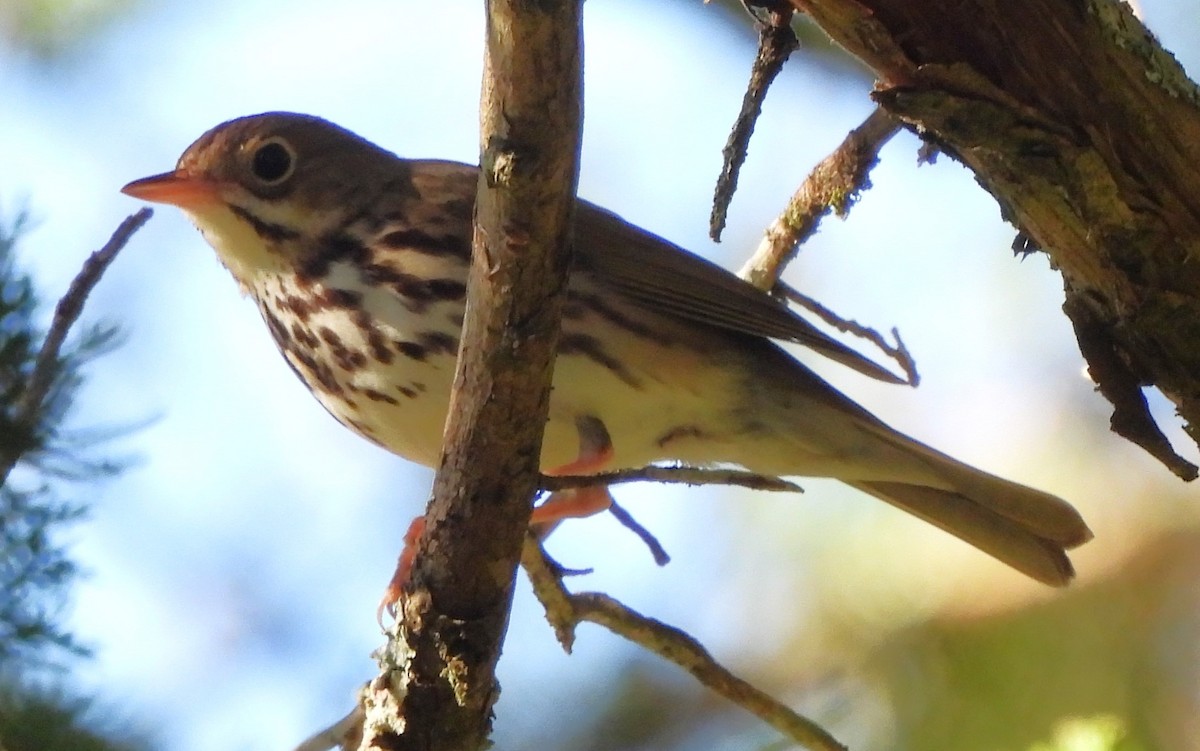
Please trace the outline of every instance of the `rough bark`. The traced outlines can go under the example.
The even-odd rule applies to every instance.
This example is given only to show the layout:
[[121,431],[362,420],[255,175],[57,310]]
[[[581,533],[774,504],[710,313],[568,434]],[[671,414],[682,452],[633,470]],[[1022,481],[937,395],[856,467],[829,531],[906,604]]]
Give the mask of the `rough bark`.
[[980,184],[997,199],[1003,215],[1021,231],[1015,248],[1045,251],[1064,279],[1065,305],[1093,378],[1114,407],[1112,429],[1145,448],[1183,479],[1194,479],[1197,469],[1177,455],[1148,413],[1141,387],[1153,385],[1174,402],[1190,436],[1200,444],[1200,141],[1200,94],[1181,68],[1123,4],[1101,0],[789,0],[879,75],[874,97],[888,111],[974,171]]
[[560,299],[569,266],[569,238],[577,179],[582,86],[580,1],[489,0],[481,118],[481,172],[466,317],[442,459],[412,574],[389,644],[380,656],[385,672],[366,689],[363,749],[474,749],[486,746],[497,689],[494,672],[508,618],[513,583],[537,483],[542,430],[546,419],[551,371],[559,333]]

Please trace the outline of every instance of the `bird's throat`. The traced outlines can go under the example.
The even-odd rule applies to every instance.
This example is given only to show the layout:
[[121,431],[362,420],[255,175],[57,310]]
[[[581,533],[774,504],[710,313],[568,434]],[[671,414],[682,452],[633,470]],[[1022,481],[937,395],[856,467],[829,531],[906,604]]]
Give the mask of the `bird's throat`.
[[249,291],[264,274],[279,273],[286,269],[286,259],[280,248],[257,232],[252,224],[237,214],[226,203],[215,203],[207,206],[184,209],[187,216],[202,234],[209,245],[213,247],[222,263],[227,267],[244,291]]

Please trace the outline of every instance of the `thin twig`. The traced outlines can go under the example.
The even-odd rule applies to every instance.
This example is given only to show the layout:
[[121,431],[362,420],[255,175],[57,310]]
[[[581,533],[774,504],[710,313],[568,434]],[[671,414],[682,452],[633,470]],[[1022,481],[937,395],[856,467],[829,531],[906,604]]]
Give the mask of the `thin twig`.
[[641,468],[627,469],[589,475],[551,476],[541,475],[541,489],[552,491],[599,485],[611,485],[647,481],[695,486],[719,484],[773,492],[803,492],[803,488],[796,484],[779,478],[740,470],[722,470],[686,467],[668,467],[649,466]]
[[608,510],[620,523],[635,534],[649,549],[657,565],[664,566],[670,562],[670,556],[655,536],[635,519],[621,506],[613,499]]
[[564,568],[547,554],[536,536],[531,533],[526,536],[522,550],[521,563],[529,578],[534,591],[545,610],[546,617],[554,631],[557,639],[566,653],[570,654],[573,648],[577,621],[569,592],[562,583]]
[[704,685],[757,716],[797,743],[818,751],[846,751],[846,747],[813,721],[805,718],[721,666],[700,643],[683,631],[636,612],[609,596],[598,593],[573,594],[566,590],[557,572],[557,564],[548,557],[535,539],[527,537],[522,553],[522,563],[560,641],[569,652],[573,643],[575,626],[584,621],[593,622],[685,669]]
[[893,327],[890,332],[895,340],[895,345],[890,344],[874,329],[841,317],[812,298],[783,282],[779,282],[774,286],[786,299],[795,302],[816,315],[831,326],[845,333],[849,333],[869,341],[889,357],[898,363],[905,373],[907,383],[914,388],[919,385],[920,378],[915,361],[906,347],[897,329]]
[[[562,476],[541,475],[541,489],[551,492],[575,488],[648,481],[672,484],[685,484],[693,486],[719,484],[776,492],[803,492],[803,488],[796,484],[779,478],[740,470],[720,470],[686,467],[668,467],[649,466],[641,468],[626,469],[592,475]],[[647,546],[658,565],[666,565],[671,559],[656,538],[613,501],[609,510],[617,520],[637,535]]]
[[844,218],[860,192],[869,186],[869,172],[877,161],[879,150],[900,128],[900,123],[878,106],[858,127],[852,130],[838,147],[815,167],[794,194],[783,212],[768,227],[756,251],[740,270],[739,275],[761,289],[775,291],[805,307],[839,330],[865,338],[898,363],[905,373],[908,384],[915,387],[919,379],[914,360],[905,348],[896,329],[892,330],[897,346],[890,345],[874,330],[840,317],[827,308],[780,281],[783,269],[795,256],[801,244],[815,232],[822,218],[832,212]]
[[728,207],[736,190],[739,173],[747,154],[749,141],[753,132],[769,87],[781,70],[788,57],[798,47],[798,41],[790,25],[793,10],[779,3],[766,11],[767,21],[757,23],[760,35],[758,49],[740,111],[723,150],[723,166],[716,185],[710,223],[710,237],[718,242],[726,222]]
[[839,146],[815,167],[797,190],[782,213],[766,230],[758,248],[738,274],[763,290],[771,290],[779,279],[783,268],[794,256],[800,244],[814,233],[821,219],[832,211],[844,218],[857,195],[869,185],[869,172],[877,161],[879,150],[900,128],[900,123],[878,106],[859,126],[851,131]]
[[[29,431],[34,429],[38,413],[53,386],[62,346],[70,329],[79,318],[86,300],[118,253],[154,213],[150,208],[143,208],[122,221],[104,246],[89,256],[56,306],[50,326],[21,396],[15,403],[10,423],[14,430]],[[3,484],[19,456],[3,457],[3,464],[0,468],[0,485]]]
[[150,208],[143,208],[120,223],[104,247],[90,255],[56,306],[51,325],[37,358],[26,388],[14,411],[14,422],[26,425],[41,406],[52,385],[54,372],[62,345],[69,330],[78,319],[87,298],[117,254],[128,242],[131,237],[154,214]]

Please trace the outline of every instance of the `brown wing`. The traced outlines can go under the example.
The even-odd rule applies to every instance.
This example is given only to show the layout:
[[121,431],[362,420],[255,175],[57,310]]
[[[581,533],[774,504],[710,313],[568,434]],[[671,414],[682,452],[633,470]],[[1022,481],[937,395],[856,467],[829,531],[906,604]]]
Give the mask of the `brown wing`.
[[602,282],[648,308],[732,331],[800,343],[835,361],[881,381],[901,383],[905,381],[853,350],[828,336],[789,310],[784,304],[728,271],[657,236],[633,226],[614,214],[585,201],[580,201],[576,217],[576,265],[590,271]]

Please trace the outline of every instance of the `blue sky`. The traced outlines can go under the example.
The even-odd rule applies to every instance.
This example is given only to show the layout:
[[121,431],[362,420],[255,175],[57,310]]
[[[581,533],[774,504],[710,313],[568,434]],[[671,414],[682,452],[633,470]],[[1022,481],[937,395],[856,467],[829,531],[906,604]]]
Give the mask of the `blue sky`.
[[[372,669],[368,654],[382,641],[372,617],[408,521],[424,507],[431,475],[354,437],[330,419],[288,371],[253,309],[181,214],[163,207],[118,260],[85,313],[123,326],[126,345],[95,365],[75,422],[81,426],[150,423],[111,447],[136,461],[127,473],[95,490],[93,519],[74,532],[74,547],[91,574],[78,590],[72,622],[99,651],[84,678],[134,717],[146,718],[170,750],[277,748],[340,716]],[[48,69],[0,46],[0,205],[7,213],[25,197],[39,222],[21,256],[48,295],[64,288],[81,261],[137,203],[116,192],[128,180],[166,170],[198,134],[229,117],[280,108],[323,115],[402,155],[475,160],[482,12],[477,2],[352,2],[220,1],[147,3],[68,60]],[[917,391],[882,386],[832,367],[821,372],[895,425],[974,464],[1065,496],[1083,509],[1100,538],[1076,557],[1084,582],[1101,577],[1176,512],[1186,491],[1143,455],[1107,433],[1108,409],[1087,381],[1061,306],[1061,283],[1039,255],[1018,263],[1007,250],[1014,233],[970,175],[949,160],[917,169],[915,139],[905,133],[886,147],[871,189],[845,222],[829,220],[787,274],[790,281],[845,315],[884,330],[898,325],[925,378]],[[803,497],[656,488],[621,490],[618,495],[676,558],[664,570],[608,517],[565,524],[549,546],[569,566],[597,568],[578,586],[604,590],[648,613],[683,626],[736,665],[762,670],[777,658],[771,638],[745,643],[747,627],[813,642],[788,699],[821,713],[821,699],[798,688],[847,657],[820,621],[833,611],[867,643],[931,613],[963,609],[961,594],[986,581],[1000,609],[1050,595],[952,539],[833,483],[806,481]],[[712,186],[753,53],[753,37],[718,8],[701,4],[591,0],[586,7],[586,121],[580,194],[684,246],[736,269],[807,171],[870,111],[869,81],[832,69],[815,49],[797,52],[768,99],[720,247],[705,239]],[[501,668],[500,747],[527,744],[554,731],[544,708],[521,697],[550,694],[586,707],[636,654],[596,628],[584,629],[574,656],[562,655],[523,584]],[[1149,25],[1194,69],[1196,2],[1148,3]],[[889,734],[885,707],[834,729],[871,749]],[[714,605],[743,599],[751,583],[757,595],[792,606],[750,613]],[[246,718],[252,713],[271,722],[273,738]],[[1156,399],[1156,410],[1173,426],[1169,406]]]

